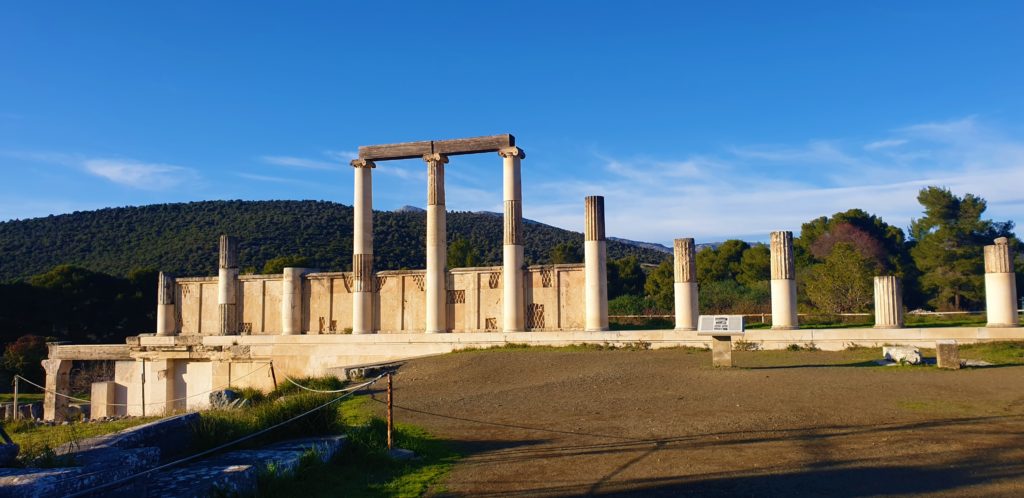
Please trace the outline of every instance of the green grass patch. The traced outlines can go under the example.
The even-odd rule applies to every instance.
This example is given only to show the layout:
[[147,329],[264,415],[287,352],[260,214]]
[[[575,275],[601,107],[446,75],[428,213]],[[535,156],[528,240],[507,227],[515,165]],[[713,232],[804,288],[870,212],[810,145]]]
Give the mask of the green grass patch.
[[644,341],[632,341],[624,343],[613,343],[607,342],[599,344],[585,343],[560,346],[536,345],[517,343],[512,343],[481,348],[470,347],[453,351],[453,354],[476,352],[570,352],[619,350],[624,351],[639,351],[651,349],[651,343]]
[[[18,398],[19,404],[43,401],[44,397],[44,393],[19,393]],[[4,393],[0,395],[0,402],[13,402],[13,393]]]
[[1004,342],[992,342],[960,345],[959,350],[961,359],[970,359],[987,361],[999,365],[1024,365],[1024,341],[1008,341]]
[[160,417],[135,417],[106,422],[78,423],[52,426],[38,425],[25,420],[11,421],[4,422],[4,429],[21,449],[18,459],[21,464],[39,467],[50,467],[74,464],[56,453],[57,449],[66,444],[74,444],[84,439],[109,434],[156,420]]

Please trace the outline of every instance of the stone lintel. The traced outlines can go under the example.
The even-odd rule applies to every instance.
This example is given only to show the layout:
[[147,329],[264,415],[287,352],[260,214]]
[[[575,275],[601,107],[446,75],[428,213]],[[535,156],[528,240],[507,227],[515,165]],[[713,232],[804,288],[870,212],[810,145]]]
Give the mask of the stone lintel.
[[377,145],[359,146],[359,158],[370,160],[388,160],[407,159],[419,157],[429,154],[457,155],[492,152],[497,152],[503,149],[515,146],[515,137],[510,134],[432,141],[424,141]]

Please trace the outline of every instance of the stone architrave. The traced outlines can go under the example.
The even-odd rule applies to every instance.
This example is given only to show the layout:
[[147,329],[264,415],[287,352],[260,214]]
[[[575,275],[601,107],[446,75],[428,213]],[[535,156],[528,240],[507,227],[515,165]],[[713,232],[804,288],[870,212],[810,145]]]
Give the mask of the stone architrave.
[[219,250],[218,300],[220,319],[220,327],[219,334],[224,335],[234,335],[238,333],[237,299],[239,270],[238,265],[238,240],[234,237],[224,235],[220,236]]
[[904,324],[904,317],[901,285],[897,276],[875,276],[874,281],[874,303],[875,321],[874,328],[902,328]]
[[444,166],[448,161],[447,156],[440,154],[427,154],[422,156],[428,167],[426,257],[425,299],[426,303],[426,333],[447,333],[447,274],[446,213],[444,175]]
[[604,196],[587,196],[585,202],[585,331],[608,331],[607,267],[607,253],[605,231]]
[[674,293],[675,315],[675,330],[686,331],[696,330],[698,318],[698,292],[695,268],[695,246],[693,238],[674,239]]
[[773,231],[771,235],[770,245],[772,329],[794,329],[798,327],[795,271],[793,249],[793,239],[791,231]]
[[1006,237],[996,238],[993,245],[984,246],[986,306],[988,320],[987,327],[1015,327],[1019,324],[1017,295],[1012,252]]
[[283,269],[282,278],[281,313],[282,335],[300,335],[302,331],[303,289],[303,276],[307,269],[287,267]]
[[160,272],[158,278],[157,312],[156,335],[163,336],[177,335],[178,331],[176,320],[175,299],[175,278],[164,273]]
[[525,158],[525,153],[517,147],[509,147],[498,152],[503,159],[504,232],[503,239],[503,271],[502,275],[503,293],[503,328],[505,332],[517,332],[525,330],[524,277],[524,249],[522,241],[522,203],[521,180],[521,160]]
[[44,394],[43,413],[43,420],[59,422],[66,420],[69,399],[58,394],[69,395],[70,387],[70,372],[72,365],[72,360],[50,359],[45,359],[41,362],[45,372],[45,384],[46,390]]
[[374,162],[362,159],[357,159],[350,162],[354,169],[355,182],[354,191],[354,204],[353,264],[352,262],[354,287],[353,292],[353,334],[366,334],[373,333],[373,306],[375,287],[373,256],[372,170],[375,166]]

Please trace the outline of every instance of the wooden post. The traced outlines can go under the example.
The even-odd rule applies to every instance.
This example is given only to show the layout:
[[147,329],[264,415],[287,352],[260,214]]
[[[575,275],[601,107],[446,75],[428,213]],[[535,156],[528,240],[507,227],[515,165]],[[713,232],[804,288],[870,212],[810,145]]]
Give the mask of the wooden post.
[[12,419],[17,421],[19,414],[18,406],[19,384],[19,376],[15,375],[14,379],[13,396],[13,414]]
[[392,448],[393,442],[392,436],[393,430],[393,394],[392,373],[387,373],[387,445],[389,452]]
[[275,391],[278,387],[278,384],[276,378],[276,374],[274,368],[274,366],[272,362],[270,362],[270,373],[275,387]]

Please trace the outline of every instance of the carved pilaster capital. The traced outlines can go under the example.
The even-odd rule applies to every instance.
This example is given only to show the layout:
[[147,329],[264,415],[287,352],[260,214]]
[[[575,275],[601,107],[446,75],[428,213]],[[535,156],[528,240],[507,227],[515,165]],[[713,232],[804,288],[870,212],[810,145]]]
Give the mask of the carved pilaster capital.
[[375,168],[376,166],[374,162],[370,160],[362,159],[355,159],[350,162],[351,166],[355,168]]
[[448,158],[445,154],[433,153],[431,154],[424,154],[423,159],[429,164],[444,164],[448,163]]
[[518,157],[520,159],[525,159],[525,153],[522,149],[512,146],[514,147],[503,148],[498,151],[499,155],[504,158],[514,157]]

